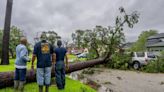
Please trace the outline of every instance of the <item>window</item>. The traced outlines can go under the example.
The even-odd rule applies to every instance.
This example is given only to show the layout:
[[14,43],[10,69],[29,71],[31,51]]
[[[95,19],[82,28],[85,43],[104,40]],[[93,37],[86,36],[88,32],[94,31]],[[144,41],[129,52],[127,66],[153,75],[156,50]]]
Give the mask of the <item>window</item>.
[[152,52],[148,52],[147,54],[148,58],[156,58],[154,54]]
[[158,52],[160,50],[154,50]]
[[137,52],[136,55],[137,53],[137,57],[144,57],[145,56],[144,52]]

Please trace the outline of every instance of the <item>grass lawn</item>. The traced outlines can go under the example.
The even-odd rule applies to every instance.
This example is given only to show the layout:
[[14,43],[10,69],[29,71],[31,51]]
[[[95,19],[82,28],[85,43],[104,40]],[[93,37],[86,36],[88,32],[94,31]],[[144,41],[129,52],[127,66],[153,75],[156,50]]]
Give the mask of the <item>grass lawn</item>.
[[[66,81],[66,85],[65,90],[58,90],[56,86],[54,85],[50,86],[50,91],[48,92],[97,92],[95,90],[83,84],[78,81],[77,81],[67,78]],[[25,92],[38,92],[38,85],[35,83],[29,83],[31,84],[26,84],[25,87]],[[9,88],[0,89],[0,92],[13,92],[13,88],[9,87]]]
[[[81,83],[79,81],[73,80],[69,78],[67,78],[66,81],[66,85],[65,90],[59,91],[55,85],[52,85],[50,88],[50,92],[96,92],[96,91],[88,86]],[[0,72],[14,71],[15,67],[14,68],[14,63],[15,59],[10,59],[10,65],[0,65]],[[28,83],[30,84],[26,84],[25,88],[25,92],[38,92],[38,85],[35,83]],[[7,87],[9,88],[0,89],[0,92],[13,92],[13,88],[11,87]],[[76,56],[71,55],[67,56],[70,58],[68,59],[76,59]],[[28,66],[28,68],[29,70],[31,66],[31,62],[29,62],[27,66]],[[36,60],[35,63],[36,65]]]
[[[10,65],[1,65],[0,68],[0,72],[3,72],[12,71],[16,68],[14,66],[15,59],[10,59]],[[87,59],[85,58],[78,58],[74,55],[68,55],[69,60],[81,61],[85,61]],[[32,68],[31,67],[31,62],[28,62],[27,65],[28,69]],[[36,66],[36,60],[35,62],[35,68]],[[31,54],[30,57],[31,59]]]
[[[10,59],[10,65],[0,65],[0,72],[4,72],[13,71],[15,70],[15,65],[14,67],[15,63],[14,65],[15,59]],[[27,64],[29,70],[31,67],[31,62],[29,62]],[[35,63],[36,65],[36,62]]]

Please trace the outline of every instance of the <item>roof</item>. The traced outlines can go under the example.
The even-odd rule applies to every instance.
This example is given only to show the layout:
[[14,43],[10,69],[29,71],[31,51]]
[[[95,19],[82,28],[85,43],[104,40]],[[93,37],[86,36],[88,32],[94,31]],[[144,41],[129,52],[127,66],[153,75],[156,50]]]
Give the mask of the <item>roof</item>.
[[159,43],[151,44],[150,44],[145,47],[164,47],[164,42],[157,42]]
[[147,39],[153,39],[164,38],[164,33],[160,33],[153,36],[151,36]]
[[122,45],[123,48],[128,48],[133,47],[131,46],[135,43],[133,42],[129,42]]
[[163,41],[159,39],[149,39],[148,41],[147,39],[146,46],[147,46],[161,42]]

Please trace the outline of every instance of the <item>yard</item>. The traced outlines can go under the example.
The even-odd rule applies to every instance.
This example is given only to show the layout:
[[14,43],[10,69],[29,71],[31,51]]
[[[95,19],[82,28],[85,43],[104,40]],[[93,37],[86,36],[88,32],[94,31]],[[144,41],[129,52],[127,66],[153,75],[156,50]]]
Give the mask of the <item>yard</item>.
[[[1,65],[0,68],[0,72],[14,71],[13,70],[15,69],[14,65],[15,59],[10,59],[10,65]],[[74,55],[68,55],[69,62],[70,61],[74,61],[71,63],[78,61],[83,61],[87,59],[85,58],[78,58]],[[27,68],[30,69],[31,67],[31,62],[28,62],[27,64]],[[35,60],[35,64],[36,65],[36,62]],[[35,68],[37,67],[35,66]],[[31,58],[31,55],[30,56]]]
[[[67,77],[66,82],[66,86],[65,90],[59,91],[58,91],[56,86],[55,85],[51,85],[50,90],[50,92],[57,92],[55,91],[60,92],[96,92],[96,91],[88,86],[83,84],[78,81],[73,80]],[[10,65],[0,65],[0,72],[14,71],[15,67],[14,69],[14,63],[15,59],[10,59]],[[38,90],[38,85],[35,83],[28,83],[30,84],[26,84],[25,87],[25,92],[37,92]],[[13,87],[7,87],[9,88],[0,89],[0,92],[13,92]],[[77,60],[76,56],[72,55],[67,56],[70,58],[68,59],[72,59]],[[30,69],[31,65],[31,61],[29,64],[28,62],[28,69]],[[82,59],[80,60],[84,60],[86,59]],[[36,65],[36,62],[35,63]]]
[[[97,92],[95,90],[83,84],[78,81],[73,80],[69,78],[67,78],[66,81],[66,86],[65,90],[59,91],[55,85],[51,85],[50,88],[50,92]],[[38,85],[35,83],[29,83],[31,84],[26,84],[25,87],[25,92],[38,92]],[[8,88],[0,89],[0,92],[13,92],[14,89],[11,87]]]

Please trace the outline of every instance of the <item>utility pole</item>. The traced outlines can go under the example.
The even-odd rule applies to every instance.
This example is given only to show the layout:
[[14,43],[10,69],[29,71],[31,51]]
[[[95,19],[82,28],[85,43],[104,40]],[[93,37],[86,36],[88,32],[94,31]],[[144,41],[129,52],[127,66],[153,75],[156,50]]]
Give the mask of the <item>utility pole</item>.
[[1,64],[4,65],[8,65],[9,63],[9,46],[10,32],[11,19],[12,9],[13,0],[7,0],[6,10],[5,21],[4,28],[3,37],[2,52],[1,61],[2,59]]

